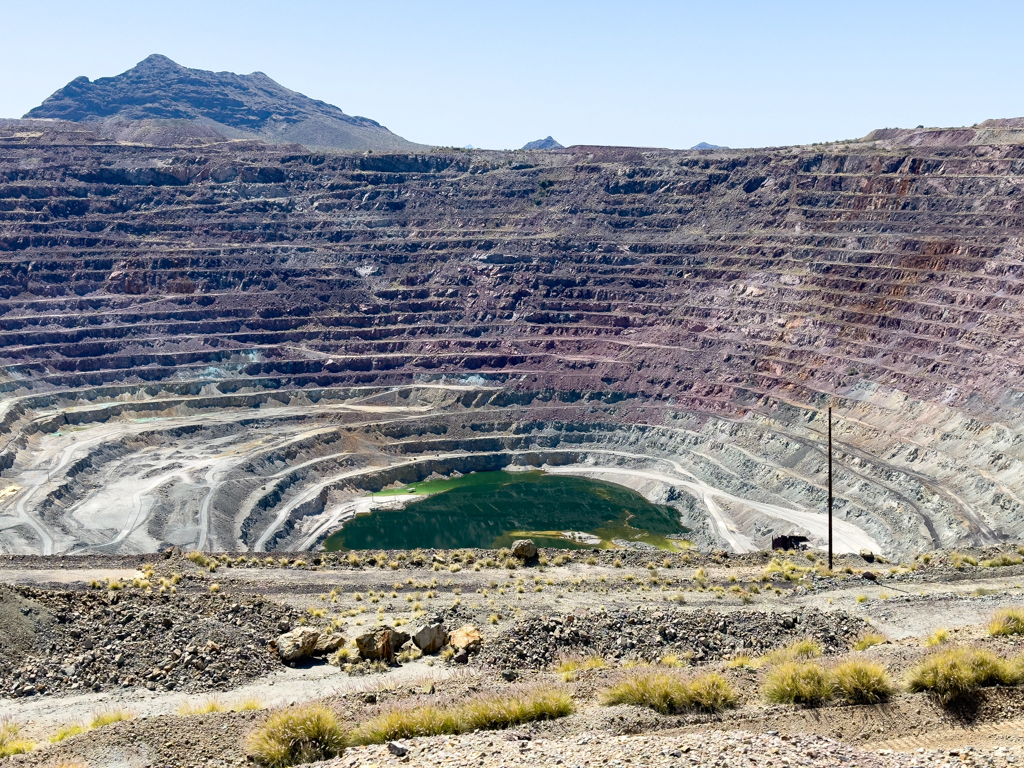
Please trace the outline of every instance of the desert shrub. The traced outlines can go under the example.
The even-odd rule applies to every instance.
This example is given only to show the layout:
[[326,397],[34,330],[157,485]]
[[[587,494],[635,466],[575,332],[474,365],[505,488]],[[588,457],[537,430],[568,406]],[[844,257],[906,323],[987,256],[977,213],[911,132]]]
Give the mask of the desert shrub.
[[888,700],[894,692],[894,686],[884,666],[880,664],[860,659],[852,659],[836,665],[832,671],[834,686],[837,694],[851,704],[875,704]]
[[907,679],[908,688],[913,692],[930,692],[944,705],[968,698],[982,687],[1016,682],[1016,674],[1012,666],[1003,659],[988,651],[971,648],[953,648],[930,655],[909,671]]
[[100,712],[94,715],[88,726],[90,729],[102,727],[125,720],[132,719],[135,715],[131,711],[119,709]]
[[218,698],[210,698],[199,702],[187,701],[181,704],[176,712],[180,715],[187,716],[216,713],[225,711],[226,707]]
[[781,704],[800,704],[808,706],[818,706],[830,700],[834,693],[834,682],[828,672],[819,663],[788,661],[780,664],[771,670],[764,683],[763,694],[769,702]]
[[716,673],[708,673],[695,678],[689,681],[688,686],[690,699],[689,708],[695,709],[706,712],[719,712],[734,707],[737,701],[737,696],[733,688],[723,676]]
[[950,639],[949,631],[943,628],[939,628],[931,635],[925,639],[924,645],[927,647],[933,647],[946,644]]
[[958,570],[963,569],[964,565],[977,566],[977,560],[970,556],[953,551],[949,557],[949,562],[951,566]]
[[871,647],[887,642],[885,637],[877,633],[867,632],[856,641],[853,646],[855,650],[860,651],[866,650]]
[[211,562],[203,553],[196,551],[191,551],[186,554],[186,558],[193,563],[200,567],[207,567]]
[[767,665],[776,665],[791,662],[808,660],[822,656],[822,647],[818,642],[810,638],[804,638],[784,647],[775,649],[764,655],[761,659],[761,663]]
[[725,678],[716,673],[709,673],[688,681],[674,674],[646,667],[636,667],[614,684],[600,692],[600,701],[607,706],[622,704],[647,707],[663,714],[671,714],[693,709],[708,711],[719,711],[734,706],[737,696]]
[[331,710],[319,705],[312,705],[299,708],[279,711],[271,715],[263,725],[247,737],[245,745],[247,753],[257,764],[273,768],[283,768],[294,765],[317,762],[335,757],[343,751],[346,741],[346,733]]
[[576,679],[581,671],[601,668],[606,666],[606,660],[601,656],[596,654],[588,656],[568,656],[561,659],[553,670],[560,675],[564,681],[568,682]]
[[602,691],[600,695],[601,702],[607,706],[623,704],[646,707],[664,714],[670,714],[684,710],[689,702],[689,692],[683,679],[667,672],[638,667],[623,676],[621,680]]
[[728,668],[748,668],[753,669],[759,667],[759,662],[746,654],[740,654],[724,662],[724,665]]
[[392,740],[419,736],[448,735],[473,731],[508,727],[538,720],[555,719],[571,714],[575,707],[568,693],[559,689],[541,689],[537,688],[510,693],[486,695],[450,706],[429,705],[414,707],[396,707],[363,723],[353,735],[353,742],[360,744],[384,743]]
[[501,728],[534,721],[555,719],[569,715],[575,710],[571,696],[565,691],[554,689],[537,689],[512,696],[504,695],[488,696],[473,700],[456,709],[465,731]]
[[994,636],[1019,635],[1024,634],[1024,610],[1009,608],[998,611],[993,617],[989,625],[989,633]]
[[996,557],[988,560],[983,561],[979,564],[983,567],[1003,567],[1019,565],[1024,561],[1021,557],[1009,555],[1004,553]]
[[82,723],[72,723],[59,727],[57,731],[49,737],[50,743],[57,743],[71,737],[88,731],[88,726]]
[[18,724],[6,719],[0,721],[0,759],[15,755],[22,754],[29,752],[34,748],[33,742],[20,738],[21,726]]
[[427,705],[413,708],[396,707],[363,723],[354,734],[354,742],[362,744],[382,743],[390,740],[432,735],[455,734],[460,732],[458,719],[454,710],[436,705]]

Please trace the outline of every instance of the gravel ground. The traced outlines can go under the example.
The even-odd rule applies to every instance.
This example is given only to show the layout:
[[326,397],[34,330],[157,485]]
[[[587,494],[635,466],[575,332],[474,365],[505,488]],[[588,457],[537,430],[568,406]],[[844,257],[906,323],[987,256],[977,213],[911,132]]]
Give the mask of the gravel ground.
[[413,739],[396,744],[398,752],[407,751],[404,756],[396,756],[387,745],[353,748],[334,760],[317,764],[323,768],[352,768],[400,763],[408,768],[446,766],[562,766],[566,768],[580,768],[592,766],[675,768],[694,766],[719,766],[723,768],[763,768],[767,766],[845,766],[849,768],[915,768],[964,765],[1004,767],[1017,759],[1003,751],[987,753],[978,750],[941,752],[894,753],[890,750],[875,752],[859,750],[830,739],[814,736],[784,736],[736,732],[677,736],[657,734],[611,737],[606,734],[583,734],[571,740],[517,740],[515,733],[476,733],[455,738],[447,737]]

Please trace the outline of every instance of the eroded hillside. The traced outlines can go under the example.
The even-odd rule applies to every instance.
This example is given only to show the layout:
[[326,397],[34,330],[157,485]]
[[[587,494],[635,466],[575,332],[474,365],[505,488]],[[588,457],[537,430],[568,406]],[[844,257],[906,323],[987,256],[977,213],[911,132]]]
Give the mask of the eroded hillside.
[[116,144],[76,125],[28,121],[5,124],[0,144],[0,364],[3,368],[0,432],[0,547],[19,552],[146,551],[171,543],[220,551],[314,547],[359,508],[366,491],[439,473],[542,464],[622,482],[679,508],[699,544],[742,551],[763,546],[774,532],[824,533],[825,408],[835,408],[838,549],[877,548],[894,555],[966,543],[987,545],[1021,536],[1021,243],[1024,154],[1011,127],[945,134],[878,135],[866,142],[768,150],[674,151],[579,147],[556,151],[327,154],[241,142],[165,148]]

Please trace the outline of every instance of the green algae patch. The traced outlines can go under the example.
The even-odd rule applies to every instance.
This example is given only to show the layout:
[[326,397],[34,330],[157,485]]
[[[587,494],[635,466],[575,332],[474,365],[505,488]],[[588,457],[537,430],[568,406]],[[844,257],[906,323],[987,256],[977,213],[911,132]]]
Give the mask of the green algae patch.
[[378,510],[355,518],[327,540],[324,547],[331,551],[358,549],[467,548],[499,548],[508,546],[517,538],[531,537],[538,546],[574,549],[607,548],[638,542],[662,550],[678,550],[674,538],[688,531],[680,524],[678,511],[669,506],[653,504],[634,491],[619,485],[585,478],[539,472],[498,472],[472,473],[459,478],[427,481],[377,493],[374,497],[415,494],[424,496],[397,510]]

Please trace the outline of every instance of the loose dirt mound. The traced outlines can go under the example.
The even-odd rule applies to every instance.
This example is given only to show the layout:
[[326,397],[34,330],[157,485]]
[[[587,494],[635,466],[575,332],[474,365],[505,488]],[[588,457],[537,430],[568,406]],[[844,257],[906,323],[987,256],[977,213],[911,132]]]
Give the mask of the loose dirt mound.
[[137,593],[49,591],[22,588],[4,590],[0,604],[0,636],[3,640],[0,662],[0,695],[15,696],[142,685],[151,689],[208,690],[236,686],[281,664],[267,648],[267,642],[299,618],[292,610],[256,598],[224,598],[214,595],[186,596]]
[[852,640],[862,633],[866,625],[862,620],[839,613],[826,614],[816,611],[786,613],[782,614],[748,611],[725,614],[704,611],[635,609],[630,611],[595,612],[559,617],[533,617],[511,627],[490,644],[482,655],[486,663],[509,667],[545,667],[563,655],[582,653],[653,660],[670,653],[691,654],[698,662],[719,659],[738,652],[758,654],[800,638],[809,637],[816,639],[827,653],[847,650]]

